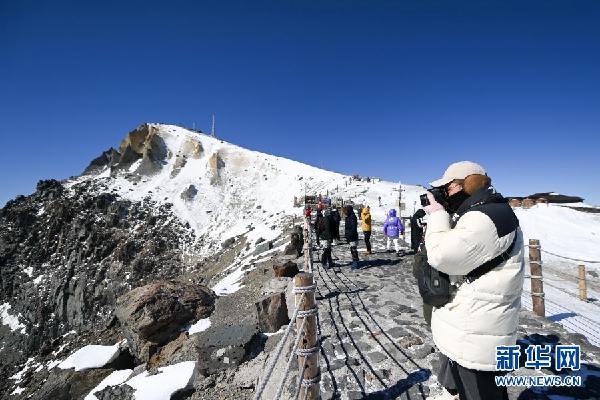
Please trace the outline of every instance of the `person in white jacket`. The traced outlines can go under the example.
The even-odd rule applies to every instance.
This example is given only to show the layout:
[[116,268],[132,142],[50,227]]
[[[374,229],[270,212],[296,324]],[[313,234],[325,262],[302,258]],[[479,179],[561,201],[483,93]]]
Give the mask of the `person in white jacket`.
[[[430,204],[423,209],[429,214],[425,240],[429,265],[449,275],[452,286],[450,301],[442,307],[433,307],[431,326],[434,341],[439,351],[449,359],[449,367],[461,400],[501,400],[508,399],[506,388],[496,386],[494,377],[500,373],[496,371],[496,346],[515,345],[524,275],[523,240],[518,220],[508,203],[493,187],[483,168],[472,162],[464,161],[450,165],[441,179],[430,183],[434,187],[444,187],[447,203],[443,206],[428,192]],[[500,255],[504,260],[495,268],[478,276],[465,276],[484,264]]]

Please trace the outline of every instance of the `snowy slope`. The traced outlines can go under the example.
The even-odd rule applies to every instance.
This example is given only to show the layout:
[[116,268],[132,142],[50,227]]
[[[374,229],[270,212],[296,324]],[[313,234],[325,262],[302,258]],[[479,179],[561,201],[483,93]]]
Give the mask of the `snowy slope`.
[[[178,217],[189,223],[203,243],[200,255],[207,255],[218,248],[225,239],[245,233],[250,243],[261,237],[269,241],[281,235],[280,226],[286,216],[301,215],[301,209],[292,207],[294,196],[303,196],[306,190],[307,194],[329,194],[335,197],[339,196],[359,202],[366,202],[372,206],[374,219],[382,219],[387,209],[397,205],[398,183],[384,182],[370,183],[358,181],[350,181],[348,176],[328,171],[283,158],[245,149],[201,133],[170,125],[151,124],[165,142],[169,154],[160,172],[153,175],[145,175],[137,182],[131,178],[131,174],[120,173],[111,177],[107,168],[92,176],[86,175],[69,182],[73,184],[89,179],[104,181],[111,190],[116,190],[121,196],[131,200],[140,201],[147,197],[159,203],[169,202],[173,204],[173,210]],[[422,189],[416,186],[404,186],[408,213],[412,211]],[[194,199],[187,201],[179,197],[184,189],[193,184],[198,192]],[[199,143],[203,150],[199,158],[190,157],[184,151],[191,148],[190,143]],[[178,157],[187,156],[187,162],[175,177],[171,175]],[[215,154],[223,161],[217,178],[210,160]],[[382,198],[382,208],[378,207],[378,196]],[[138,165],[134,164],[129,170],[134,171]]]
[[[538,239],[544,252],[542,257],[555,263],[576,263],[576,261],[571,262],[553,255],[551,253],[574,259],[600,261],[600,214],[594,214],[582,212],[566,207],[552,204],[548,205],[541,204],[528,209],[517,208],[515,211],[519,219],[526,241],[530,239]],[[600,263],[589,263],[581,262],[592,268],[600,270]]]

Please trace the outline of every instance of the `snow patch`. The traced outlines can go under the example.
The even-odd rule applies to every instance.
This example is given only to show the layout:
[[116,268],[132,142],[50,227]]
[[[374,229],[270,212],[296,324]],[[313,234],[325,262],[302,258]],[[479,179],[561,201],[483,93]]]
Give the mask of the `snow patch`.
[[99,368],[104,366],[114,360],[119,355],[122,342],[112,346],[92,345],[87,345],[73,353],[57,366],[61,369],[68,369],[73,368],[77,371],[93,368]]
[[194,324],[190,327],[188,331],[190,335],[193,334],[201,332],[206,330],[211,326],[211,322],[209,318],[205,318],[199,320]]
[[194,378],[195,361],[188,361],[163,367],[158,369],[158,373],[154,375],[150,375],[147,371],[130,379],[125,384],[131,386],[135,391],[134,396],[136,400],[169,400],[172,394],[189,386]]
[[9,311],[11,309],[11,305],[8,303],[0,304],[0,317],[3,325],[7,326],[14,332],[18,332],[22,334],[26,334],[26,327],[23,323],[19,322],[19,316],[22,314],[19,314],[16,316],[10,314]]
[[101,391],[105,388],[109,386],[116,386],[121,384],[125,382],[131,375],[133,371],[132,369],[127,369],[123,370],[118,370],[113,372],[105,378],[93,389],[90,392],[83,400],[99,400],[94,394]]

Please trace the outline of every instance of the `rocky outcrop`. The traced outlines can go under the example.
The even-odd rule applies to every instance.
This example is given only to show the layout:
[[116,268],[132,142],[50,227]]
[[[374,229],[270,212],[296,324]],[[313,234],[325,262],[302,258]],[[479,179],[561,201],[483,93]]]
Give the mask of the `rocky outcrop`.
[[298,257],[302,254],[303,250],[304,242],[304,235],[301,226],[295,226],[290,236],[290,243],[285,247],[284,254],[287,255],[294,255]]
[[275,277],[287,277],[291,278],[299,273],[298,264],[292,261],[288,261],[284,263],[279,263],[273,266]]
[[[181,246],[193,246],[195,239],[193,231],[174,218],[168,204],[140,203],[123,200],[114,194],[103,191],[102,185],[92,182],[85,182],[72,186],[68,191],[58,180],[46,180],[38,183],[36,192],[29,196],[20,196],[8,202],[0,212],[0,304],[9,303],[11,313],[24,328],[14,331],[1,324],[0,333],[4,345],[0,347],[0,393],[7,392],[8,378],[31,356],[51,357],[51,353],[61,344],[63,335],[75,329],[79,334],[109,331],[118,323],[113,314],[118,297],[136,287],[158,280],[170,279],[180,276],[182,268]],[[117,334],[106,338],[114,343],[120,339]]]
[[48,378],[41,388],[33,394],[30,398],[34,400],[45,400],[49,399],[64,400],[69,400],[82,399],[105,378],[113,371],[106,369],[96,369],[81,371],[63,370],[54,369]]
[[156,352],[157,348],[176,338],[186,325],[196,320],[209,316],[214,309],[215,296],[214,292],[206,287],[185,282],[156,282],[133,290],[120,297],[117,301],[116,315],[129,342],[134,354],[139,360],[146,362]]
[[211,184],[215,184],[219,183],[220,179],[220,170],[226,166],[221,156],[218,152],[214,152],[209,158],[208,163],[209,169],[211,173]]
[[232,328],[229,326],[219,326],[196,335],[194,339],[197,343],[198,357],[198,365],[200,369],[200,373],[205,376],[210,375],[222,370],[234,367],[257,356],[264,346],[264,340],[260,337],[256,324],[248,324],[242,323]]
[[117,164],[120,160],[121,155],[118,151],[111,147],[107,150],[103,152],[100,156],[93,160],[83,172],[83,174],[93,174],[101,172],[105,167],[109,167]]
[[129,169],[134,162],[141,160],[141,162],[135,171],[141,174],[151,174],[160,170],[164,161],[168,155],[168,151],[164,141],[158,133],[157,127],[151,124],[142,124],[134,130],[128,133],[126,137],[121,143],[118,150],[110,149],[104,152],[97,158],[92,161],[88,167],[84,170],[84,174],[91,174],[99,172],[107,167],[113,170],[120,170]]
[[198,191],[194,185],[190,185],[180,194],[181,199],[185,200],[186,201],[192,201],[198,192]]
[[282,292],[270,295],[262,299],[255,303],[258,322],[258,327],[260,331],[266,333],[278,331],[282,326],[289,324],[286,302],[285,293],[283,290]]
[[180,149],[175,156],[175,162],[172,169],[170,175],[172,179],[177,176],[181,170],[187,163],[188,158],[195,159],[200,158],[203,153],[203,148],[201,144],[197,141],[187,139],[182,145]]

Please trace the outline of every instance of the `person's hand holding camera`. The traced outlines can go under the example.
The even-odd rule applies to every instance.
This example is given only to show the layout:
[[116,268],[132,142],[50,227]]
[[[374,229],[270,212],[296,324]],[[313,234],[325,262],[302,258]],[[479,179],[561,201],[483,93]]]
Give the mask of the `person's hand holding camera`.
[[436,200],[432,193],[431,194],[428,190],[427,194],[427,198],[429,201],[429,205],[423,207],[424,210],[428,215],[433,213],[437,211],[444,210],[444,207],[438,202]]

